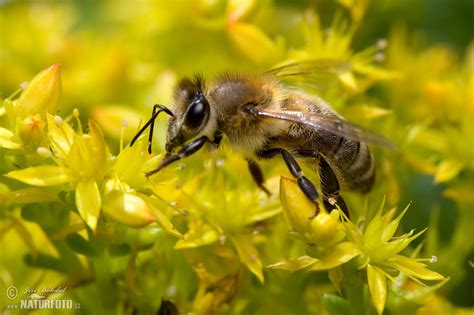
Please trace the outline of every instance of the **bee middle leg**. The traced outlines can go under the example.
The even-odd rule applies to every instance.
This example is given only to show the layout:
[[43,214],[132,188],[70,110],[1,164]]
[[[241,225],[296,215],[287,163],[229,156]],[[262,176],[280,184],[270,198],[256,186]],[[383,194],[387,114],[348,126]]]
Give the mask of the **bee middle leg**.
[[[257,153],[257,156],[264,158],[270,158],[276,156],[277,154],[281,154],[290,172],[297,180],[297,182],[301,190],[305,195],[308,198],[315,204],[315,213],[309,218],[314,218],[319,212],[319,206],[317,200],[319,195],[316,188],[306,176],[304,176],[303,172],[300,167],[293,155],[285,149],[277,148],[271,148],[273,149],[264,150]],[[313,156],[313,154],[310,155]]]
[[333,171],[325,159],[321,155],[319,158],[319,173],[321,181],[321,189],[323,196],[323,202],[327,210],[334,209],[335,204],[339,207],[349,218],[349,213],[346,205],[343,199],[339,194],[340,187],[337,179]]

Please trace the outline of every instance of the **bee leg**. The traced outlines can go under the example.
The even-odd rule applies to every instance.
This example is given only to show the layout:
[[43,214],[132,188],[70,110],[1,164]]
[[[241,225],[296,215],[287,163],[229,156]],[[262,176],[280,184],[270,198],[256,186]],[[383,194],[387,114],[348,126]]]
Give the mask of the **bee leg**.
[[270,191],[264,186],[264,177],[261,169],[257,163],[253,160],[251,159],[247,159],[248,168],[251,174],[253,179],[259,188],[261,189],[269,196],[271,195]]
[[291,173],[297,180],[298,184],[300,188],[307,197],[314,203],[316,207],[315,212],[310,218],[314,218],[319,212],[319,206],[317,202],[318,193],[315,187],[307,177],[305,177],[300,167],[295,159],[287,150],[281,149],[281,153],[286,164]]
[[208,142],[211,142],[207,136],[202,136],[196,140],[189,143],[180,149],[177,154],[169,155],[168,154],[162,159],[157,168],[144,174],[148,177],[156,173],[166,166],[185,157],[189,156],[195,153],[199,150]]
[[325,159],[321,155],[319,158],[319,173],[321,181],[321,189],[323,196],[323,201],[326,209],[331,210],[335,208],[335,205],[338,205],[341,210],[349,217],[349,213],[346,205],[343,199],[339,194],[339,189],[340,189],[338,181],[333,171]]
[[173,116],[173,114],[168,108],[164,106],[159,104],[156,104],[153,106],[152,115],[151,117],[147,122],[137,133],[132,140],[130,144],[131,147],[135,142],[145,130],[149,127],[150,127],[150,129],[148,139],[148,153],[150,153],[151,155],[152,141],[155,120],[160,113],[163,112],[167,113],[168,115]]

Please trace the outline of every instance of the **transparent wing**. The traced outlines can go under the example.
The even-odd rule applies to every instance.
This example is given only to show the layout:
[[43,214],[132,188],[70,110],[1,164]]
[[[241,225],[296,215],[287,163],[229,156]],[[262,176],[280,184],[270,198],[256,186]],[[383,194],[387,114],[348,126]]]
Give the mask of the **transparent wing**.
[[294,122],[303,125],[316,129],[321,129],[342,137],[352,140],[375,145],[389,149],[396,150],[397,146],[393,142],[378,134],[370,131],[360,126],[356,125],[337,117],[330,117],[320,114],[295,111],[264,111],[260,110],[256,113],[261,117],[264,117],[277,119]]
[[288,86],[303,88],[304,90],[316,93],[329,89],[329,87],[339,84],[338,75],[348,72],[351,68],[351,63],[334,59],[316,59],[299,62],[290,63],[271,69],[264,74],[276,76]]
[[349,71],[351,67],[350,63],[344,61],[333,59],[316,59],[312,60],[308,60],[300,62],[295,62],[280,66],[269,70],[264,73],[274,75],[278,77],[286,77],[302,75],[318,74],[321,75],[336,75],[344,73]]

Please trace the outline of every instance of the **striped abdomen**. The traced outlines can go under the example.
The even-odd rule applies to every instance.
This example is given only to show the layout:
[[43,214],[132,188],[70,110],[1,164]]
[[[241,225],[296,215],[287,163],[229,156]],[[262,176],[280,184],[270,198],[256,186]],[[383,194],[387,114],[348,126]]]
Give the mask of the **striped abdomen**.
[[337,138],[332,146],[320,147],[320,151],[331,167],[338,178],[342,186],[350,190],[358,191],[364,193],[368,192],[372,187],[375,176],[375,171],[372,156],[367,145],[363,143],[337,136],[333,136]]

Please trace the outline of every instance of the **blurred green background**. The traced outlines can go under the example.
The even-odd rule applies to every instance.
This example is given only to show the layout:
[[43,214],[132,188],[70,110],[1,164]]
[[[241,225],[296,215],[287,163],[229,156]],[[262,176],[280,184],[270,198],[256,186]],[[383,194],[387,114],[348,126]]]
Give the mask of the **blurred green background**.
[[[118,150],[123,118],[128,120],[124,135],[126,143],[131,139],[140,121],[147,119],[154,103],[171,104],[173,86],[180,77],[200,73],[209,78],[223,71],[262,72],[283,62],[330,57],[351,62],[355,65],[351,78],[340,78],[336,87],[317,82],[317,91],[348,119],[378,131],[394,141],[401,148],[397,152],[375,151],[379,177],[375,190],[366,198],[350,194],[346,197],[353,208],[362,209],[368,204],[375,208],[385,195],[389,207],[412,203],[403,223],[403,230],[430,228],[414,245],[422,244],[423,257],[438,256],[438,262],[429,267],[452,279],[429,299],[433,302],[417,311],[426,314],[472,313],[474,304],[474,251],[472,234],[474,205],[474,78],[474,53],[473,42],[474,0],[424,0],[258,1],[192,0],[132,1],[16,1],[0,0],[0,92],[3,99],[17,90],[22,82],[29,81],[39,72],[54,64],[61,64],[62,93],[58,115],[65,117],[78,107],[84,126],[90,116],[99,123],[114,154]],[[113,313],[154,312],[159,308],[161,297],[176,298],[178,309],[189,311],[197,293],[198,272],[190,266],[199,254],[186,254],[173,250],[174,240],[164,235],[150,237],[146,228],[141,233],[152,239],[153,252],[144,257],[134,272],[137,278],[136,287],[141,294],[127,292],[127,282],[101,282],[99,274],[112,272],[123,273],[128,257],[121,257],[119,262],[103,257],[92,263],[83,255],[64,248],[59,250],[69,258],[56,262],[73,264],[45,273],[40,264],[28,263],[28,254],[31,249],[24,237],[11,235],[11,223],[18,219],[25,224],[31,243],[41,252],[41,239],[51,237],[47,224],[68,225],[65,212],[55,203],[21,206],[0,201],[1,210],[0,255],[1,290],[11,284],[34,287],[42,283],[59,283],[75,266],[93,264],[92,275],[87,275],[71,294],[83,307],[75,312],[87,314],[105,311],[100,305],[119,305],[106,311]],[[320,297],[330,286],[327,276],[317,273],[272,274],[265,272],[268,278],[262,287],[250,274],[244,278],[236,297],[225,311],[231,314],[316,314],[328,312],[321,307]],[[261,243],[264,265],[274,262],[281,255],[299,250],[287,238],[282,215],[269,222],[277,227],[268,231],[269,238]],[[157,129],[157,151],[164,149],[165,117],[160,117]],[[2,192],[22,188],[11,180],[1,179]],[[263,166],[265,171],[276,176],[283,168],[277,162]],[[7,173],[13,167],[2,152],[2,173]],[[189,161],[198,171],[204,154]],[[6,299],[1,291],[1,306],[7,314],[17,312],[5,310]],[[52,239],[55,247],[68,247],[67,243]],[[200,255],[212,255],[209,248],[204,248]],[[232,181],[248,181],[232,174]],[[386,314],[396,314],[398,308],[394,307]]]

